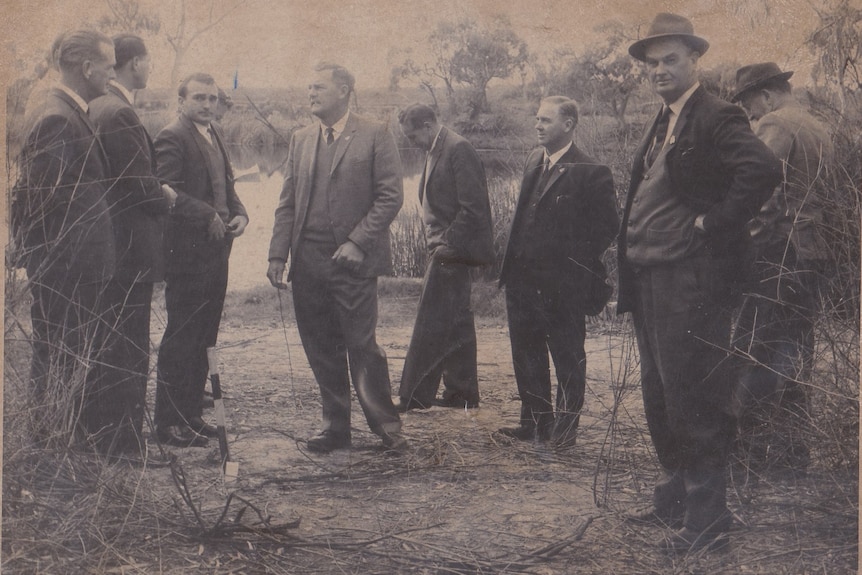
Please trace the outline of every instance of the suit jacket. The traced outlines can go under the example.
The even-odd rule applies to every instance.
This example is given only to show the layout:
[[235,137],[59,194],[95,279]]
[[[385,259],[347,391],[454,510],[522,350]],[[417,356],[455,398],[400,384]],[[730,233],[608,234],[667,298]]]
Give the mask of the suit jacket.
[[[211,163],[207,149],[208,144],[189,118],[182,116],[159,132],[155,140],[157,174],[161,182],[171,185],[178,192],[178,197],[168,221],[165,237],[167,252],[167,274],[195,274],[204,273],[212,269],[222,255],[222,250],[231,245],[233,238],[227,235],[223,240],[210,240],[207,236],[208,225],[217,213],[213,205],[214,200],[212,178],[215,168]],[[225,174],[227,201],[230,218],[240,215],[248,217],[246,210],[235,192],[233,175],[220,127],[213,122],[216,142],[225,159]]]
[[475,150],[467,140],[442,126],[434,148],[430,152],[427,181],[424,170],[419,187],[419,194],[423,207],[427,246],[430,252],[442,244],[459,252],[458,260],[471,265],[484,265],[493,263],[495,257],[492,230],[492,219],[484,168]]
[[[681,111],[672,135],[665,146],[667,167],[672,192],[697,213],[703,214],[707,249],[716,266],[717,276],[728,282],[728,290],[745,280],[738,273],[744,271],[750,243],[745,225],[753,217],[781,179],[781,164],[770,150],[753,134],[743,110],[708,93],[701,86],[691,96]],[[619,285],[618,314],[633,309],[634,293],[632,270],[625,260],[626,232],[633,199],[644,174],[644,158],[656,128],[658,115],[642,139],[635,156],[619,239]]]
[[568,287],[572,297],[586,298],[591,282],[595,280],[600,257],[613,240],[619,225],[612,175],[608,167],[587,156],[573,144],[552,168],[539,198],[529,235],[525,235],[522,219],[526,217],[527,205],[543,172],[543,148],[533,150],[527,160],[511,231],[501,271],[500,286],[511,281],[515,268],[515,255],[525,249],[536,256],[528,265],[538,279]]
[[107,164],[104,152],[96,136],[95,129],[84,111],[67,93],[53,88],[47,95],[27,135],[20,157],[20,176],[13,192],[12,221],[23,247],[29,277],[51,282],[65,280],[92,282],[106,281],[113,274],[115,263],[115,247],[106,194],[107,188]]
[[[365,278],[389,273],[391,269],[390,224],[400,210],[403,200],[401,166],[396,144],[386,125],[369,121],[351,113],[338,140],[330,172],[329,189],[329,211],[336,241],[339,245],[351,239],[365,254],[365,259],[356,273]],[[321,136],[319,125],[315,123],[295,132],[291,138],[283,187],[277,208],[268,259],[287,261],[288,255],[297,253],[303,240],[302,233],[312,191],[318,142]],[[292,276],[292,266],[287,278]]]
[[825,225],[823,219],[826,173],[833,151],[833,146],[826,128],[798,104],[791,104],[764,115],[755,127],[755,133],[775,154],[782,162],[784,167],[784,178],[750,226],[756,243],[785,244],[790,237],[798,256],[804,260],[828,259],[830,250],[823,233]]
[[111,85],[108,94],[91,101],[89,112],[108,157],[110,184],[108,195],[117,253],[117,268],[114,279],[125,282],[157,282],[164,280],[164,255],[163,251],[164,217],[168,212],[168,203],[162,192],[156,175],[155,152],[152,141],[132,106],[118,89]]

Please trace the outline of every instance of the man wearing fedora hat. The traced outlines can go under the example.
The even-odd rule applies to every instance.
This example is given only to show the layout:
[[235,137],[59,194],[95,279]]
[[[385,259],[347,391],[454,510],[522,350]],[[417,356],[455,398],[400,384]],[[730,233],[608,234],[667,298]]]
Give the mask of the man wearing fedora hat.
[[829,256],[828,244],[822,235],[825,168],[832,153],[832,145],[826,128],[801,106],[792,94],[789,79],[794,72],[781,70],[777,64],[769,62],[743,66],[736,73],[737,91],[731,101],[739,103],[755,125],[755,133],[784,164],[784,178],[748,226],[755,248],[754,272],[736,323],[734,345],[749,361],[741,370],[734,396],[734,409],[737,416],[741,445],[752,463],[804,468],[810,459],[804,437],[809,412],[807,395],[802,384],[809,379],[814,353],[814,324],[817,307],[817,278]]
[[781,179],[781,163],[754,134],[742,110],[707,93],[697,82],[697,62],[710,46],[706,40],[695,35],[691,21],[679,15],[663,13],[656,16],[646,37],[631,45],[628,53],[645,64],[651,86],[664,105],[648,127],[635,156],[619,241],[619,284],[618,313],[631,312],[639,350],[644,408],[650,433],[663,473],[655,488],[652,504],[631,514],[629,521],[679,527],[659,544],[670,551],[683,552],[720,543],[731,522],[725,495],[725,468],[735,429],[729,402],[734,379],[729,353],[732,311],[744,274],[749,238],[745,227]]

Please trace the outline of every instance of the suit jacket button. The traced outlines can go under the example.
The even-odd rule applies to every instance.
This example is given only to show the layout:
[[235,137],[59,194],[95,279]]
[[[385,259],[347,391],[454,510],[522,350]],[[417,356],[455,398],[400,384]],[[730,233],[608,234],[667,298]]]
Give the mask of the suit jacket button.
[[643,176],[643,180],[649,180],[650,178],[651,177],[647,174],[644,174]]

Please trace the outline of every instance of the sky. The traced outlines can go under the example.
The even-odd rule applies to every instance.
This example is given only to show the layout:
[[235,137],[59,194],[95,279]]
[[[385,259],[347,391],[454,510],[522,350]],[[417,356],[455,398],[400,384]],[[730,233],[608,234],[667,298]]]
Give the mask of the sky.
[[[421,53],[425,39],[438,21],[471,18],[485,23],[501,15],[540,57],[560,47],[580,52],[598,38],[594,27],[611,19],[646,30],[656,11],[678,12],[692,19],[696,33],[710,40],[711,48],[700,64],[707,68],[726,62],[776,61],[781,67],[797,70],[796,82],[804,82],[813,60],[802,42],[817,21],[811,5],[823,0],[671,0],[664,2],[621,0],[353,0],[248,0],[194,44],[187,61],[188,71],[210,71],[222,86],[231,84],[235,74],[241,86],[305,86],[312,65],[321,60],[337,61],[354,71],[359,88],[385,87],[388,83],[392,51],[411,49]],[[3,77],[7,79],[29,70],[59,32],[93,21],[107,12],[107,0],[2,0]],[[164,30],[175,29],[182,0],[139,0],[142,5],[160,14]],[[214,2],[216,14],[238,0],[189,0],[188,30],[205,23],[210,3]],[[150,87],[168,87],[171,66],[168,49],[150,43],[156,65]]]

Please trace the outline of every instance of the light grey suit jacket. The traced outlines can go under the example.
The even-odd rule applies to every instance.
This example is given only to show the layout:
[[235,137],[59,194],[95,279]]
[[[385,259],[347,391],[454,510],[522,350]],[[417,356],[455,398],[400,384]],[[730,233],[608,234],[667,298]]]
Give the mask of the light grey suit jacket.
[[[370,121],[351,113],[338,141],[329,177],[329,211],[336,241],[339,245],[349,240],[358,245],[366,256],[356,275],[364,277],[372,277],[388,273],[391,269],[391,253],[389,227],[403,203],[401,162],[395,141],[386,125]],[[268,259],[287,261],[288,255],[297,253],[303,241],[303,230],[313,187],[317,145],[321,135],[319,124],[315,123],[294,133],[290,142],[284,183],[277,209]],[[290,281],[293,267],[287,275]]]

